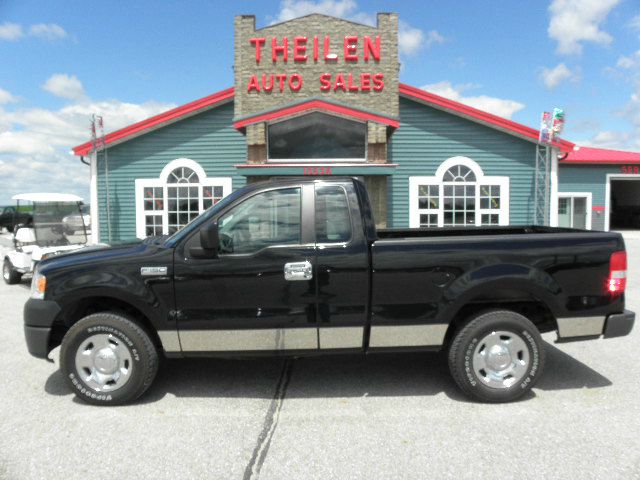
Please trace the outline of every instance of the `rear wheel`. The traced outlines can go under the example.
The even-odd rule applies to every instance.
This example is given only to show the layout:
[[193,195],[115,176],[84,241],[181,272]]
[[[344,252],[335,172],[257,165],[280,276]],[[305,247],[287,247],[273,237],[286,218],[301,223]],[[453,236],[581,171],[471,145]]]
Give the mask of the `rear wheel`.
[[16,284],[20,282],[22,277],[22,273],[18,272],[13,266],[9,258],[5,258],[3,264],[3,277],[4,281],[8,284]]
[[111,313],[96,313],[88,316],[73,325],[63,338],[60,354],[61,369],[68,384],[74,393],[85,402],[97,405],[114,405],[132,402],[146,391],[155,377],[158,367],[158,353],[149,335],[136,323],[122,315]]
[[539,331],[532,322],[525,317],[512,311],[498,310],[483,313],[471,318],[466,325],[455,334],[449,350],[449,367],[456,382],[464,393],[476,399],[487,402],[507,402],[519,398],[531,389],[542,373],[544,365],[544,346]]

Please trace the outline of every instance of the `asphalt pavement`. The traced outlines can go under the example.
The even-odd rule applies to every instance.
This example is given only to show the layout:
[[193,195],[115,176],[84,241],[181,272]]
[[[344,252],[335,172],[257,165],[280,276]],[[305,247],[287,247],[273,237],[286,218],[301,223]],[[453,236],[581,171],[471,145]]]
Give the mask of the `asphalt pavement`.
[[[496,405],[474,403],[459,393],[450,377],[444,356],[436,354],[388,354],[368,357],[348,356],[295,359],[222,360],[198,359],[165,361],[153,386],[137,404],[123,407],[92,407],[79,402],[67,388],[58,369],[57,349],[53,364],[28,356],[22,330],[22,307],[29,294],[28,282],[11,287],[0,281],[0,479],[84,479],[90,478],[183,479],[285,479],[471,478],[640,479],[640,326],[627,338],[554,345],[555,334],[546,334],[547,363],[545,373],[532,393],[516,403]],[[628,234],[629,268],[627,308],[640,312],[640,235]],[[8,242],[0,235],[0,245]]]

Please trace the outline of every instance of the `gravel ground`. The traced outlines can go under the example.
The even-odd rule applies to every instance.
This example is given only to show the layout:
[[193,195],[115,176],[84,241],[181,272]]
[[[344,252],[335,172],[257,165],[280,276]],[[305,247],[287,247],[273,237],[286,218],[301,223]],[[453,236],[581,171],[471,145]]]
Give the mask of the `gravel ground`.
[[[471,403],[456,390],[443,357],[436,354],[390,354],[365,358],[354,356],[290,360],[278,359],[242,360],[177,360],[165,362],[154,385],[140,403],[132,406],[105,408],[83,405],[67,390],[56,364],[29,357],[22,333],[22,306],[28,296],[28,283],[10,287],[0,281],[0,479],[172,478],[262,478],[479,478],[640,478],[640,369],[638,365],[639,327],[629,337],[553,346],[554,334],[547,334],[547,369],[534,391],[522,401],[501,406]],[[627,234],[630,265],[627,307],[640,312],[640,235]],[[0,236],[0,244],[7,244],[6,236]]]

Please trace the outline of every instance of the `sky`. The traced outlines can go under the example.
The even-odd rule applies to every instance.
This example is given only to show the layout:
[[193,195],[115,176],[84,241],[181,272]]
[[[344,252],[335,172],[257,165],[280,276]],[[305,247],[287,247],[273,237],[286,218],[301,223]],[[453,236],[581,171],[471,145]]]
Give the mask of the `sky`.
[[23,192],[52,191],[78,194],[89,200],[89,168],[69,153],[71,148],[89,139],[91,114],[102,115],[108,132],[233,85],[233,17],[238,14],[255,14],[258,27],[312,13],[319,12],[365,23],[375,23],[375,12],[397,11],[400,21],[399,44],[401,66],[400,81],[538,128],[541,112],[558,106],[566,111],[566,127],[562,137],[581,145],[640,151],[640,0],[415,0],[407,1],[347,0],[177,1],[137,0],[106,2],[70,0],[0,0],[0,205],[10,204],[12,195]]

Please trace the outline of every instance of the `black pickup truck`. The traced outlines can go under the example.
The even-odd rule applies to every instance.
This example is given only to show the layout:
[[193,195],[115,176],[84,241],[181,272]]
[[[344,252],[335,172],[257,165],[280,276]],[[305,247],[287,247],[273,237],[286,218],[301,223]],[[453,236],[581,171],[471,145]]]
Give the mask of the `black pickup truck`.
[[22,212],[16,212],[16,207],[10,206],[3,208],[0,214],[0,230],[5,227],[9,233],[13,232],[15,225],[28,223],[32,220],[32,216],[28,213]]
[[159,357],[293,355],[430,350],[446,351],[451,372],[462,392],[482,401],[498,402],[513,400],[530,390],[544,368],[545,345],[539,334],[556,330],[560,341],[626,336],[632,329],[636,314],[625,310],[626,252],[620,234],[532,226],[455,229],[376,230],[364,183],[352,178],[329,178],[325,180],[285,180],[251,184],[228,196],[171,237],[155,237],[128,245],[70,253],[40,263],[32,281],[32,294],[24,309],[26,343],[31,354],[43,359],[60,344],[60,367],[71,389],[81,398],[93,404],[118,404],[133,401],[150,386],[157,372]]

